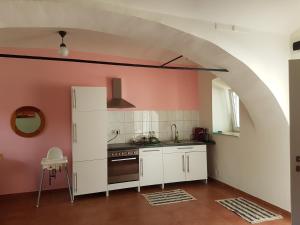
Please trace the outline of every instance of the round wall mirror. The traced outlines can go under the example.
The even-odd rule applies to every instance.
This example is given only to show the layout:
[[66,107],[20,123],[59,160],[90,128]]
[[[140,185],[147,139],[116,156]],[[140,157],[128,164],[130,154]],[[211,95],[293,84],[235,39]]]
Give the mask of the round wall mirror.
[[13,114],[11,120],[11,124],[12,128],[15,132],[17,134],[23,137],[32,137],[36,136],[42,132],[45,126],[45,119],[44,115],[41,110],[35,107],[31,106],[25,106],[17,109]]

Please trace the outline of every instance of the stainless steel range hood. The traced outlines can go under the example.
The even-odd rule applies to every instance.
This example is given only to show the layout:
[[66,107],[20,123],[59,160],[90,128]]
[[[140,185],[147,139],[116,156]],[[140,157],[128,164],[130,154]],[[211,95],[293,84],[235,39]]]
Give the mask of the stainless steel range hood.
[[119,78],[113,78],[112,81],[112,99],[107,102],[107,107],[110,108],[135,108],[135,106],[122,98],[122,90],[121,79]]

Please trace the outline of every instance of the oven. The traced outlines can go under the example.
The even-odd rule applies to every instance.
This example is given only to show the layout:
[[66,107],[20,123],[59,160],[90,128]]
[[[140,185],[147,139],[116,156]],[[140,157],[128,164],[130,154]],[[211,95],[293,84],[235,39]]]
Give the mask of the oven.
[[122,183],[123,182],[138,181],[139,179],[139,150],[135,148],[134,149],[118,150],[109,151],[108,154],[108,184]]

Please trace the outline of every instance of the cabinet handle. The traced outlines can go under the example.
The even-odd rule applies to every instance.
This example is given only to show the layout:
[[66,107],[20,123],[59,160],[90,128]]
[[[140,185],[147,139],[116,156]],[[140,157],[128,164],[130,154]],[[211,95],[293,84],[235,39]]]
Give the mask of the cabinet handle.
[[74,104],[74,109],[76,109],[76,104],[77,106],[76,101],[76,90],[74,88],[73,90]]
[[126,161],[130,161],[138,159],[135,157],[131,157],[133,158],[129,158],[117,159],[111,160],[111,162],[115,162]]
[[77,143],[77,126],[75,122],[74,124],[74,134],[75,138],[74,136],[75,143]]
[[72,142],[74,143],[75,142],[74,137],[74,123],[72,123]]
[[176,149],[194,149],[194,147],[179,147]]
[[140,162],[141,177],[142,175],[143,177],[143,159],[141,157]]
[[160,150],[144,150],[141,152],[158,152],[162,150]]
[[77,192],[77,173],[78,172],[74,173],[74,178],[75,181],[74,184],[75,182],[74,186],[75,184],[74,191],[76,194]]
[[190,168],[189,169],[190,166],[189,159],[189,155],[187,155],[187,171],[189,174]]
[[184,173],[185,171],[185,162],[184,155],[182,155],[182,167]]

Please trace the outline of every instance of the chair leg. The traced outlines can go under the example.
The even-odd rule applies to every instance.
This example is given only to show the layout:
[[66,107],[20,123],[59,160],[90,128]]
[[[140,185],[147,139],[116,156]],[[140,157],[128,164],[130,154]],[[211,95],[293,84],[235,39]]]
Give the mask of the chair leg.
[[66,177],[67,179],[69,191],[71,202],[72,204],[74,201],[71,189],[70,181],[68,171],[67,166],[65,166]]
[[37,202],[36,206],[38,209],[39,206],[41,194],[43,182],[44,176],[44,170],[42,167],[41,172],[41,177],[39,189]]

